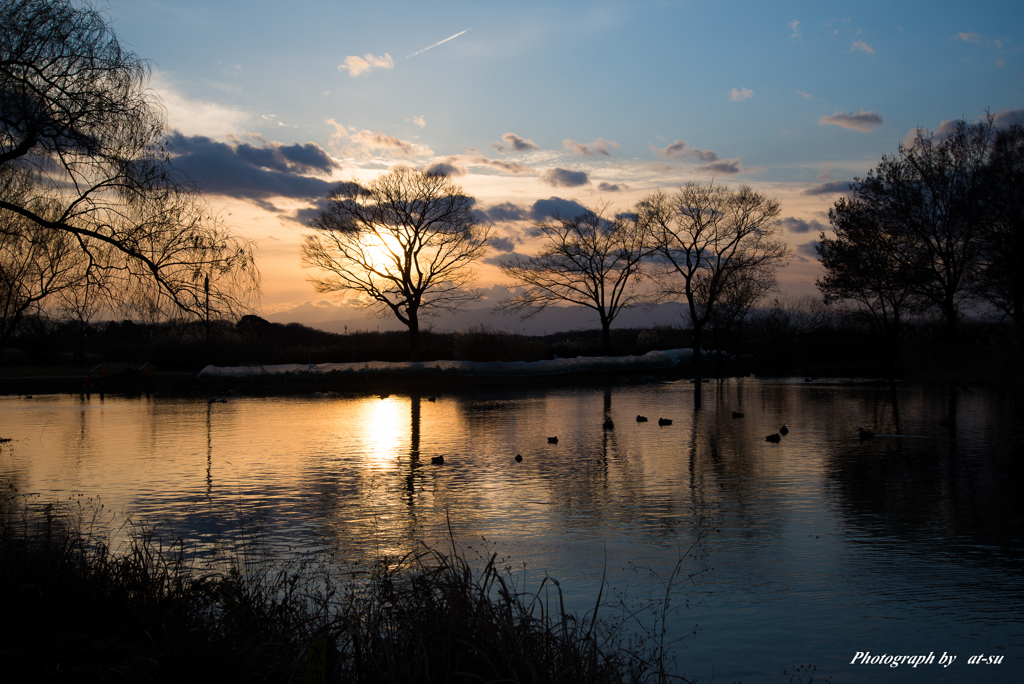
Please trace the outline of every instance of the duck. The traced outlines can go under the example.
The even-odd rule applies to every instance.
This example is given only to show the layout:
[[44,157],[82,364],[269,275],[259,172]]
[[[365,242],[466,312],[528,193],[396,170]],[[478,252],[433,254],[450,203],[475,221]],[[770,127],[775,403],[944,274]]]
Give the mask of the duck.
[[781,436],[777,433],[773,433],[773,434],[766,436],[766,442],[777,443],[781,442]]
[[436,402],[436,398],[435,396],[431,396],[426,400],[429,402]]
[[637,414],[636,421],[637,422],[648,422],[648,418],[646,416],[638,415]]
[[745,414],[741,412],[733,411],[732,414],[732,418],[736,419],[743,418]]
[[671,425],[673,421],[670,419],[663,418],[659,418],[658,422],[659,426],[664,426]]
[[431,457],[431,463],[437,465],[443,465],[444,463],[444,459],[443,455],[441,455],[437,456]]
[[609,417],[603,421],[603,427],[606,431],[614,428],[614,421]]
[[547,442],[550,444],[556,444],[558,443],[558,439],[557,435],[552,437],[547,437]]
[[873,438],[876,434],[870,430],[865,430],[858,426],[857,431],[859,439],[863,441],[864,440]]
[[789,433],[789,429],[785,426],[787,425],[782,425],[780,429],[779,430],[779,434],[783,436],[787,435]]
[[515,457],[515,461],[518,462],[522,462],[523,458],[520,454],[517,454]]

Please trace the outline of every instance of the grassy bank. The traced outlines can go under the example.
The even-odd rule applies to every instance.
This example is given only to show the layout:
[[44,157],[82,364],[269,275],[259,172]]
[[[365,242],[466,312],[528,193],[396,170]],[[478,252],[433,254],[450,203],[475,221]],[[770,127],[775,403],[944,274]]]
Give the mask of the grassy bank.
[[[97,514],[54,505],[29,509],[11,485],[4,494],[0,543],[1,672],[12,681],[139,682],[306,682],[307,652],[311,637],[322,637],[333,646],[329,681],[361,683],[436,682],[657,682],[690,680],[670,673],[673,665],[665,632],[666,601],[652,613],[619,605],[617,610],[599,596],[586,616],[565,612],[558,583],[548,577],[533,591],[526,591],[509,571],[499,568],[494,555],[473,565],[454,544],[446,551],[426,547],[400,558],[381,559],[357,573],[311,564],[276,569],[238,557],[219,572],[200,566],[180,541],[163,545],[151,529],[131,529],[126,547],[115,554],[106,543]],[[684,553],[665,586],[667,600],[683,563]]]

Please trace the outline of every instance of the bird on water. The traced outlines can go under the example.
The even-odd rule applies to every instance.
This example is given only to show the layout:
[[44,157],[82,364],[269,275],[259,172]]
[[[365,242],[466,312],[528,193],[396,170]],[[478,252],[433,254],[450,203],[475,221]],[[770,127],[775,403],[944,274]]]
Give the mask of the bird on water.
[[874,432],[870,430],[866,430],[858,426],[857,430],[858,436],[860,440],[870,439],[876,436]]
[[784,424],[779,430],[780,435],[784,436],[788,434],[789,430]]
[[636,420],[636,422],[647,422],[648,420],[647,416],[637,415]]
[[444,459],[443,455],[438,455],[440,456],[435,456],[431,458],[431,463],[434,464],[439,465],[443,465],[444,463]]
[[781,440],[781,436],[777,433],[776,433],[766,436],[766,441],[773,443],[779,443]]
[[659,426],[664,426],[671,425],[673,420],[669,419],[663,418],[659,418],[658,422]]
[[609,417],[604,420],[603,427],[604,429],[609,430],[614,428],[614,424],[613,420]]
[[558,442],[558,438],[559,437],[556,436],[552,437],[548,437],[547,440],[549,444],[557,444]]
[[515,461],[518,462],[522,462],[523,459],[521,455],[519,454],[518,453],[515,457]]
[[732,414],[732,418],[736,419],[744,417],[744,413],[733,411]]

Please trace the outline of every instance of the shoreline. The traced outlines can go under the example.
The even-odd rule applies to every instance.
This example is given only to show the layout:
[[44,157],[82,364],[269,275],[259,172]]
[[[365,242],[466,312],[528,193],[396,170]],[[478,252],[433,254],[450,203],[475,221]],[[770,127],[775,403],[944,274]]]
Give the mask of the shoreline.
[[[22,365],[0,366],[0,395],[68,394],[197,396],[248,395],[282,395],[324,392],[367,393],[399,392],[428,394],[486,387],[517,388],[610,385],[695,379],[719,379],[735,377],[825,379],[860,382],[1019,387],[1024,384],[1024,365],[1007,349],[974,350],[983,353],[967,354],[961,348],[911,357],[892,379],[876,365],[842,359],[829,362],[805,358],[805,363],[761,364],[742,357],[732,357],[722,364],[710,359],[697,365],[687,358],[677,358],[674,364],[627,365],[623,360],[643,357],[582,357],[533,362],[360,362],[344,364],[305,364],[288,366],[289,372],[241,374],[216,376],[201,369],[187,370],[152,368],[144,373],[134,369],[121,369],[97,376],[89,369],[70,366]],[[520,367],[519,372],[482,372],[478,369],[503,367]],[[543,368],[547,364],[547,372],[524,372],[521,367]],[[591,361],[603,359],[605,364],[585,365]],[[303,370],[318,367],[319,373]],[[341,372],[337,367],[342,365],[349,368]],[[253,366],[261,370],[273,366]]]

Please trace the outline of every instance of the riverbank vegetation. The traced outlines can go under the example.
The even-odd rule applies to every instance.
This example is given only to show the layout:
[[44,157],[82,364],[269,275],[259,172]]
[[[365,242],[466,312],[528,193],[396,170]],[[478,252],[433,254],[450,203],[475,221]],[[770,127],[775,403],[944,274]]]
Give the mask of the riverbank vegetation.
[[[963,382],[1018,382],[1023,378],[1016,329],[1006,322],[975,320],[962,323],[956,341],[948,340],[943,321],[922,316],[905,321],[899,341],[900,353],[893,362],[890,346],[878,344],[876,327],[856,312],[837,312],[809,298],[795,301],[776,301],[725,325],[713,325],[703,334],[706,348],[724,350],[728,356],[707,357],[701,365],[674,369],[673,375],[733,376],[750,374],[832,377],[892,377],[911,380]],[[124,376],[133,387],[137,378],[150,385],[167,383],[156,379],[161,372],[190,378],[207,364],[222,366],[379,361],[402,361],[407,358],[408,342],[405,331],[332,333],[294,323],[280,324],[249,315],[234,323],[216,320],[207,328],[204,322],[146,323],[111,321],[87,325],[84,335],[79,325],[41,317],[29,317],[20,326],[10,348],[0,355],[0,377],[66,376],[78,389],[88,376],[95,386]],[[481,325],[455,331],[431,329],[421,332],[423,360],[523,361],[605,355],[602,330],[577,330],[545,335],[526,335]],[[678,325],[611,330],[612,355],[641,355],[654,350],[692,347],[692,329]],[[28,386],[17,391],[40,392],[45,390]]]
[[30,509],[12,485],[7,485],[0,522],[0,608],[3,612],[0,668],[12,681],[147,682],[215,681],[230,682],[307,682],[309,640],[317,636],[331,645],[328,681],[362,683],[507,681],[592,683],[691,681],[676,674],[664,622],[686,561],[699,558],[702,524],[691,547],[682,550],[659,601],[632,608],[599,595],[591,612],[581,615],[566,612],[559,582],[546,577],[535,590],[527,590],[495,554],[472,563],[452,541],[449,551],[423,547],[399,558],[382,558],[364,568],[333,568],[321,561],[280,565],[258,560],[250,545],[233,549],[228,564],[209,567],[181,539],[166,542],[151,528],[129,526],[123,548],[115,552],[104,529],[111,521],[99,505],[49,505]]

